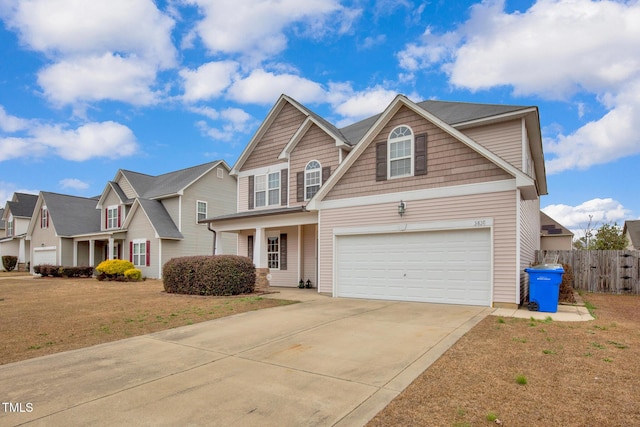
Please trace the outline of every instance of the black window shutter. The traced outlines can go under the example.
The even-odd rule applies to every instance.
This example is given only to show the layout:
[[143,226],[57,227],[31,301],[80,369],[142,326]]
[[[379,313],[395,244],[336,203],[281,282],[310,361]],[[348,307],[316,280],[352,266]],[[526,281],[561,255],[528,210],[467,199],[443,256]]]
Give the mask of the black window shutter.
[[296,184],[297,188],[296,189],[297,200],[298,202],[302,202],[304,201],[305,191],[304,181],[305,175],[304,177],[304,172],[297,172],[296,179]]
[[254,177],[253,175],[248,177],[249,180],[248,185],[248,209],[250,210],[254,209]]
[[248,246],[247,253],[247,257],[251,259],[253,262],[254,244],[254,237],[253,235],[249,235],[247,239],[247,248]]
[[288,169],[284,169],[282,170],[281,171],[280,177],[281,183],[281,205],[283,206],[287,206],[288,204]]
[[415,141],[415,145],[414,176],[427,175],[427,134],[416,135]]
[[385,181],[387,178],[387,141],[377,143],[376,148],[376,181]]
[[329,166],[322,168],[322,179],[321,183],[323,184],[329,179],[331,172],[331,167]]
[[280,234],[280,270],[287,270],[287,234]]

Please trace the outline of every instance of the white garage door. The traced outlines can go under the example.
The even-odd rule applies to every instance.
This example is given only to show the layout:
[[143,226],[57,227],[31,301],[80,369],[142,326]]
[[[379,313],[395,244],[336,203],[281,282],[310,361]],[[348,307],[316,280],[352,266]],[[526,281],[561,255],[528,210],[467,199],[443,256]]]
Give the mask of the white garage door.
[[34,258],[32,262],[33,266],[45,264],[55,265],[57,264],[56,253],[56,248],[38,249],[34,249]]
[[490,233],[488,229],[470,229],[472,230],[439,231],[337,236],[337,296],[348,297],[491,306],[491,266]]

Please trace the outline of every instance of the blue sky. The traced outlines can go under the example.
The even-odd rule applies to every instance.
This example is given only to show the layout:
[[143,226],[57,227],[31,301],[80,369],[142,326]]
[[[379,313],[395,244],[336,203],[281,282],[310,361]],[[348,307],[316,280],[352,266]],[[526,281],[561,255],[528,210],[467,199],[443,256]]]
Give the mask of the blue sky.
[[99,194],[120,168],[156,175],[222,158],[232,165],[280,94],[285,92],[340,127],[382,111],[398,92],[418,101],[429,99],[539,106],[544,144],[549,194],[541,199],[543,210],[575,232],[586,228],[590,216],[596,225],[640,218],[640,202],[635,185],[640,181],[640,4],[636,1],[540,0],[495,1],[323,0],[91,0],[0,0],[0,205],[16,191],[35,192],[42,190],[90,197]]

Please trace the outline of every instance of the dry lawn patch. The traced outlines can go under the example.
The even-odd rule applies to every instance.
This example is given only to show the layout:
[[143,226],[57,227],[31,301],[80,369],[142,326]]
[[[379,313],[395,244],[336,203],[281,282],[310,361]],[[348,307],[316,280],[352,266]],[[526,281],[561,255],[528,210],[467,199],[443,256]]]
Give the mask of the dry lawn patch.
[[268,298],[257,295],[226,297],[194,296],[167,294],[160,280],[149,280],[141,282],[101,282],[94,279],[26,278],[3,273],[0,277],[0,328],[1,332],[0,351],[0,365],[40,356],[122,339],[227,316],[243,312],[288,304],[293,302]]
[[472,329],[370,422],[367,426],[485,426],[499,424],[505,426],[640,426],[640,296],[589,294],[583,297],[589,305],[595,306],[596,320],[588,322],[569,322],[539,321],[489,316]]

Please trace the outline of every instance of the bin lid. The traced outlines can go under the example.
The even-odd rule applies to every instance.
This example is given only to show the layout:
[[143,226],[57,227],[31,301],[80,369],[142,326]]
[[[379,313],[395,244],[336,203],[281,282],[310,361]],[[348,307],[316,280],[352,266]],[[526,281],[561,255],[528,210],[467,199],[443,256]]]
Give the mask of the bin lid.
[[536,270],[555,271],[560,272],[564,272],[563,266],[560,264],[539,264],[525,269],[525,271]]

